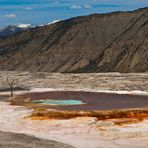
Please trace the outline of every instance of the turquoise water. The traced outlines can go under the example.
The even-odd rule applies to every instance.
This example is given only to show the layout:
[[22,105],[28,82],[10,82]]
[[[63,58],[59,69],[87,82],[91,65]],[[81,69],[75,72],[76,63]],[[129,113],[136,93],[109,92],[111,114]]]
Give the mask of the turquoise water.
[[78,105],[85,104],[81,101],[77,100],[36,100],[32,102],[34,103],[48,105]]

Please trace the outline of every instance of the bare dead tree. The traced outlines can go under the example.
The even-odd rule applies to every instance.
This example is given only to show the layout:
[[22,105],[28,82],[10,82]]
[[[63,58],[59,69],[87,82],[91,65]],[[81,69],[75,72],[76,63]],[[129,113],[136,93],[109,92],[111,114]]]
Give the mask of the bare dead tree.
[[14,96],[13,92],[16,79],[15,78],[11,78],[11,79],[7,77],[6,79],[8,84],[10,88],[10,96],[13,97],[14,97]]

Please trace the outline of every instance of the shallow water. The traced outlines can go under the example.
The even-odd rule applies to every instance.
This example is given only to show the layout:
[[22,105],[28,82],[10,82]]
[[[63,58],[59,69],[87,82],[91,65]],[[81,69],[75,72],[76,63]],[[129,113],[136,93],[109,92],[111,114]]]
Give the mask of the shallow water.
[[16,103],[18,104],[16,105],[20,105],[20,103],[19,101],[22,96],[22,102],[28,98],[31,98],[32,101],[35,101],[33,103],[42,105],[43,107],[47,108],[51,106],[55,109],[66,110],[78,110],[82,111],[91,110],[106,110],[119,109],[138,108],[144,107],[148,105],[148,96],[138,95],[123,94],[109,93],[88,92],[79,91],[51,91],[47,92],[39,92],[29,93],[22,95],[19,96]]
[[38,104],[51,105],[79,105],[84,104],[82,101],[78,100],[36,100],[32,102]]

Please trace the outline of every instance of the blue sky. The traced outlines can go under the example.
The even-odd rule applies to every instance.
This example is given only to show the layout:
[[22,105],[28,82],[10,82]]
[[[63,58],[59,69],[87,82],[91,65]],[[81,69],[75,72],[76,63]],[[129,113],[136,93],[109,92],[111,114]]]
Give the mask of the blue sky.
[[148,0],[0,0],[0,27],[11,24],[35,24],[33,25],[41,24],[45,24],[51,22],[55,20],[61,20],[77,16],[90,14],[93,13],[103,13],[115,11],[121,11],[134,10],[138,8],[144,7],[148,7]]

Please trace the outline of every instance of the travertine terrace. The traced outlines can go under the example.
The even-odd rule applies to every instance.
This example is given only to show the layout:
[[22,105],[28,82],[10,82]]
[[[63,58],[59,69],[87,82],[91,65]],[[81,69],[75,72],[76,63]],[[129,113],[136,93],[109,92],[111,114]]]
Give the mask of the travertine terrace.
[[148,91],[148,73],[131,73],[127,74],[115,73],[96,73],[76,74],[64,74],[56,73],[36,72],[33,73],[29,72],[25,72],[13,71],[15,72],[7,71],[0,71],[0,88],[5,88],[9,86],[7,86],[6,77],[15,78],[17,79],[16,86],[21,87],[28,89],[38,88],[39,89],[35,91],[42,91],[42,88],[47,91],[50,89],[53,90],[81,90],[86,91],[84,90],[91,91],[118,91],[118,93],[126,93],[130,92],[137,93],[143,92],[147,93]]

